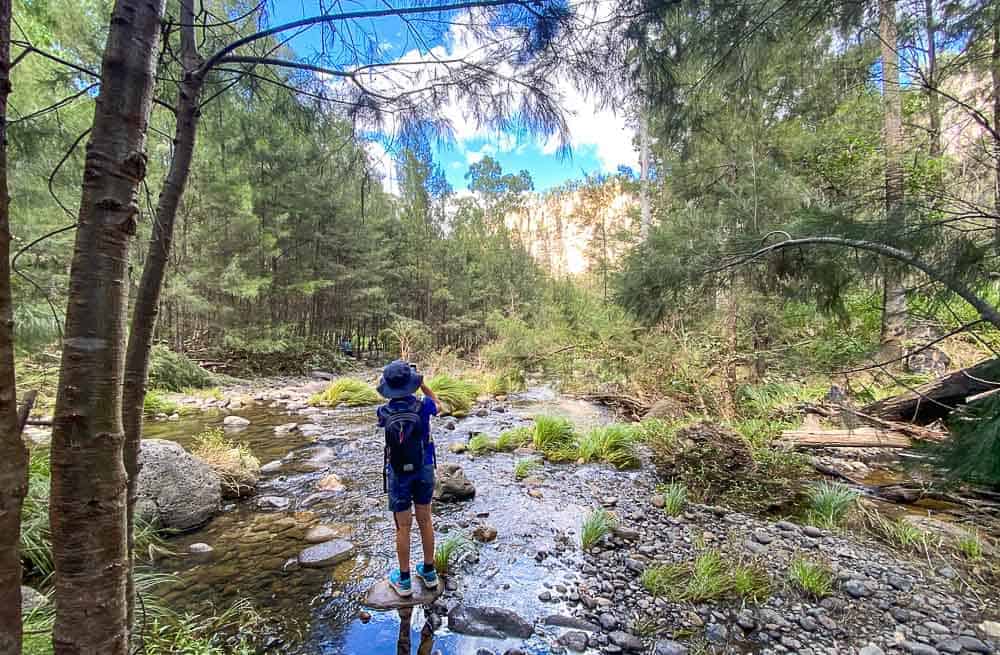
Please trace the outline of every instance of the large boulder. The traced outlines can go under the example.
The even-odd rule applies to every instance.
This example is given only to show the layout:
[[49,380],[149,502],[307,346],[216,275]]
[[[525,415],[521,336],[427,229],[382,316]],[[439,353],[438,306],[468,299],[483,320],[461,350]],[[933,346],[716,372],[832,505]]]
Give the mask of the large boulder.
[[439,464],[436,472],[435,481],[434,499],[443,502],[456,502],[470,499],[475,496],[476,490],[473,484],[468,479],[459,465],[452,463]]
[[193,529],[205,523],[221,508],[221,479],[208,464],[191,455],[178,444],[170,441],[155,439],[142,440],[139,458],[141,469],[138,479],[137,492],[138,496],[137,511],[139,517],[162,528],[185,531]]
[[458,604],[448,614],[448,628],[455,633],[499,639],[513,637],[525,639],[531,636],[534,631],[533,625],[512,611],[507,609],[494,607],[475,607]]
[[664,397],[653,404],[643,418],[648,419],[673,420],[684,418],[688,412],[685,407],[681,402],[669,397]]
[[356,550],[353,544],[338,538],[309,547],[301,552],[298,558],[300,566],[308,568],[321,568],[333,566],[354,557]]

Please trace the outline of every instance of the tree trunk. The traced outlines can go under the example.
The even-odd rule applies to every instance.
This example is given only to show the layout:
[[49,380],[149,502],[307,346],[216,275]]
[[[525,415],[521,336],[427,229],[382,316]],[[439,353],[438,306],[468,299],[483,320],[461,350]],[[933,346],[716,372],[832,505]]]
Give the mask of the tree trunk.
[[931,157],[938,157],[942,154],[941,137],[941,123],[940,100],[937,90],[939,83],[937,71],[936,31],[934,12],[934,0],[925,0],[925,28],[927,43],[927,72],[926,79],[929,121],[929,153]]
[[651,212],[649,192],[650,141],[648,117],[644,100],[640,116],[640,185],[641,219],[640,233],[643,240],[647,239],[651,225]]
[[71,270],[64,342],[52,437],[52,481],[50,511],[55,572],[55,601],[57,610],[53,638],[56,655],[126,655],[129,642],[127,619],[126,475],[123,464],[122,396],[129,247],[138,215],[138,189],[146,173],[146,135],[153,95],[156,54],[165,0],[118,0],[114,6],[102,67],[102,82],[86,157],[77,233]]
[[876,402],[864,408],[863,413],[887,420],[927,424],[946,416],[956,407],[965,403],[968,397],[1000,388],[1000,359],[991,359],[927,383],[903,394]]
[[[991,77],[993,97],[993,125],[994,131],[1000,130],[1000,4],[994,5],[993,38],[991,58]],[[995,231],[995,249],[1000,253],[1000,138],[994,137],[993,145],[995,174],[994,185],[994,211],[996,224]]]
[[18,418],[15,379],[13,306],[10,273],[10,264],[9,193],[7,180],[6,135],[6,114],[8,97],[10,92],[10,29],[12,10],[12,0],[0,0],[0,653],[19,655],[21,651],[21,571],[19,551],[21,508],[27,485],[27,454],[21,438],[21,429]]
[[127,496],[127,518],[129,569],[127,596],[129,625],[133,625],[134,611],[133,551],[134,545],[134,520],[144,404],[150,352],[157,318],[160,296],[169,259],[177,210],[188,179],[194,152],[198,121],[200,116],[199,103],[204,77],[198,70],[201,64],[194,33],[194,13],[191,0],[181,0],[181,43],[182,63],[185,71],[178,98],[173,157],[159,197],[146,259],[134,307],[126,357],[123,396],[123,420],[125,433],[124,466],[128,477]]
[[[882,54],[883,78],[885,169],[885,192],[886,230],[889,235],[897,234],[902,229],[904,182],[902,164],[903,144],[901,100],[897,43],[896,0],[880,0],[880,35]],[[883,280],[884,296],[882,334],[882,358],[893,359],[901,356],[906,329],[907,307],[903,275],[899,267],[889,264],[885,270]]]

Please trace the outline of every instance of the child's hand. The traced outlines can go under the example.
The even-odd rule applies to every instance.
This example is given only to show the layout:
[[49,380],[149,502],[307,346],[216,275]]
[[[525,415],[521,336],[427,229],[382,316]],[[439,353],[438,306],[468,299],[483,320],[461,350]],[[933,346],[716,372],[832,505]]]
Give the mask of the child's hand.
[[424,395],[432,399],[436,407],[440,410],[441,404],[435,393],[424,383],[422,382],[420,388]]

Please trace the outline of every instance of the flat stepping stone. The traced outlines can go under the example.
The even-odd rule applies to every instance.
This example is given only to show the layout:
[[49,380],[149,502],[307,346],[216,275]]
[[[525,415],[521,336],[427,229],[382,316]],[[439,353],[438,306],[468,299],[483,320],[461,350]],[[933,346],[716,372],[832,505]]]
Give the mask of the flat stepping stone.
[[308,548],[302,551],[298,557],[300,566],[308,568],[322,568],[335,565],[351,558],[355,555],[356,550],[354,545],[346,540],[335,539]]
[[427,589],[419,578],[412,576],[413,594],[409,597],[401,597],[391,588],[387,580],[383,579],[371,586],[362,601],[362,605],[371,609],[383,611],[395,609],[410,608],[421,605],[430,605],[444,592],[444,583],[439,579],[438,586],[434,589]]

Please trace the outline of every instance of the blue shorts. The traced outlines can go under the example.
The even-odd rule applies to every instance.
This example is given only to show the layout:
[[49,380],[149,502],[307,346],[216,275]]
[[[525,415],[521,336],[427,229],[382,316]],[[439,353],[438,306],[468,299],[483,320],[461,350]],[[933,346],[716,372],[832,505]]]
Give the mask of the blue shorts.
[[414,504],[421,505],[430,504],[433,496],[434,488],[434,464],[427,464],[416,472],[397,475],[391,465],[387,465],[387,479],[389,499],[389,509],[393,512],[404,512],[410,510]]

